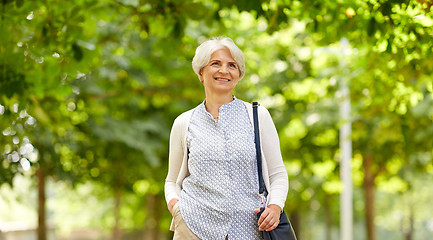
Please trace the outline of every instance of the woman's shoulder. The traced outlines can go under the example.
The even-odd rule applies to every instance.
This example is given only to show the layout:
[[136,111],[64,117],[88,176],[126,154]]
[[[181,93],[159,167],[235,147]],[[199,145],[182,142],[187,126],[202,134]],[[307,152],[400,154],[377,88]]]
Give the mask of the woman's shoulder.
[[189,123],[192,115],[196,108],[197,108],[201,105],[199,105],[195,107],[182,113],[178,116],[176,117],[174,121],[173,126],[180,126],[178,125],[184,126],[186,127]]
[[183,125],[189,122],[189,118],[190,119],[192,114],[194,110],[195,109],[191,109],[189,110],[184,112],[177,117],[176,118],[174,121],[173,125]]
[[[269,115],[269,112],[266,107],[262,106],[259,104],[258,108],[259,116],[260,118],[261,113],[268,115]],[[252,111],[252,103],[241,100],[245,105],[247,109],[249,112]]]

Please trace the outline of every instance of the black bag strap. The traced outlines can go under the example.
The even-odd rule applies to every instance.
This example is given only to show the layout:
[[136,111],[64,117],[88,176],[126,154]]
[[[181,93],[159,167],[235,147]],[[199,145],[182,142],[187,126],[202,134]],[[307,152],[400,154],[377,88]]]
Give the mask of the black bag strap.
[[261,152],[260,137],[259,130],[258,111],[258,106],[259,106],[258,102],[254,102],[252,103],[253,111],[254,130],[255,138],[256,151],[257,161],[258,176],[259,184],[259,194],[263,194],[265,189],[264,186],[262,171],[262,163]]

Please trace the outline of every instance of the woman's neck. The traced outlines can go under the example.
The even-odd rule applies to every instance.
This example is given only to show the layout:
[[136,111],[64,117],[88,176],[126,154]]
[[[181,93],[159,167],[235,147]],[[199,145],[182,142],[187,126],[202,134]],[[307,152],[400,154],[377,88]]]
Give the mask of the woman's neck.
[[230,95],[222,95],[224,96],[218,95],[212,95],[206,94],[205,104],[206,108],[207,111],[215,118],[217,118],[219,114],[219,109],[221,106],[230,102],[233,101],[233,96],[230,92]]

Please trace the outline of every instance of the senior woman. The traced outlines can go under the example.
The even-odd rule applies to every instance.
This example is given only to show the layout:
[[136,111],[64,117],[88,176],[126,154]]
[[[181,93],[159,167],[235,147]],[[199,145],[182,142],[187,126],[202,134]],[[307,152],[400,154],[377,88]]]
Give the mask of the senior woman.
[[205,100],[195,108],[185,112],[175,119],[170,135],[169,168],[165,186],[165,195],[169,211],[174,216],[171,228],[174,232],[174,240],[189,240],[199,239],[208,240],[239,240],[264,239],[259,231],[270,231],[278,226],[280,214],[284,206],[288,189],[288,178],[282,159],[277,131],[269,113],[264,107],[259,107],[259,117],[263,173],[266,190],[266,208],[259,220],[257,216],[262,200],[258,190],[258,177],[251,104],[238,99],[233,95],[233,91],[240,79],[244,76],[245,70],[244,55],[230,38],[215,38],[204,42],[197,48],[192,63],[194,71],[204,86]]

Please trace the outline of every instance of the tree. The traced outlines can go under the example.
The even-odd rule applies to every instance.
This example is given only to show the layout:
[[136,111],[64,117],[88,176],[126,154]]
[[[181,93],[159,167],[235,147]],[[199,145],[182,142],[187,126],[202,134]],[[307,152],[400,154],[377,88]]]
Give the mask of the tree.
[[[0,53],[1,130],[3,134],[0,143],[4,147],[0,167],[0,184],[8,183],[28,165],[58,181],[83,182],[92,181],[110,186],[117,201],[114,205],[122,206],[121,194],[131,192],[151,203],[147,213],[155,214],[151,219],[169,218],[168,213],[160,217],[152,210],[160,205],[167,161],[168,129],[177,115],[201,102],[205,96],[190,66],[195,47],[205,38],[217,35],[227,35],[233,38],[246,54],[248,72],[238,86],[237,97],[247,100],[258,100],[271,111],[280,134],[284,157],[291,181],[290,203],[287,207],[295,226],[300,226],[305,212],[322,204],[327,218],[329,239],[337,210],[330,200],[339,192],[338,167],[338,130],[340,122],[337,115],[338,96],[337,79],[345,77],[349,80],[353,110],[353,138],[356,162],[361,159],[364,167],[355,173],[363,176],[367,215],[366,219],[369,239],[374,239],[374,190],[377,183],[386,181],[398,173],[399,179],[411,181],[405,177],[408,171],[428,172],[431,165],[431,104],[433,91],[430,76],[432,72],[432,56],[429,45],[432,39],[430,4],[422,1],[357,1],[335,2],[303,1],[125,1],[103,1],[87,0],[58,3],[54,1],[7,1],[1,2]],[[343,37],[348,39],[354,55],[344,58],[319,53],[323,46],[336,48]],[[19,149],[28,143],[32,145],[39,158],[30,159],[27,152]],[[136,186],[147,183],[157,183],[153,190],[139,191]],[[143,220],[155,233],[159,226]],[[347,64],[343,69],[336,65],[345,60]],[[120,221],[113,229],[122,228]],[[120,216],[116,207],[114,215]]]

